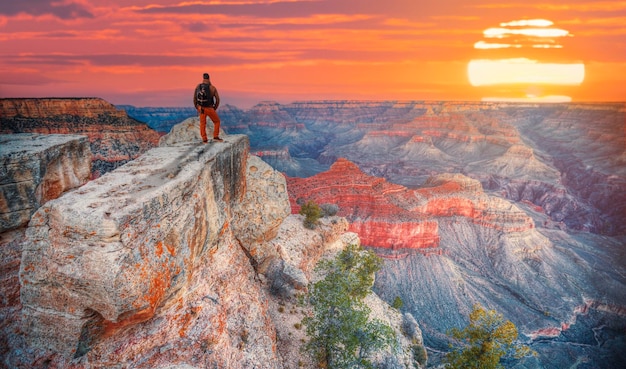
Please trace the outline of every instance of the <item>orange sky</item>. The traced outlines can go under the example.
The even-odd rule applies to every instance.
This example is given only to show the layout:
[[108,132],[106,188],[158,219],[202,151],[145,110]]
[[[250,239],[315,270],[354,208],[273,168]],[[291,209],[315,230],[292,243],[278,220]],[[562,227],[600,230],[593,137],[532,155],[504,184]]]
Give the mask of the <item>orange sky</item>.
[[[473,100],[510,93],[520,87],[500,88],[470,86],[467,63],[476,58],[525,58],[561,63],[584,63],[585,76],[582,84],[571,86],[524,86],[524,93],[555,93],[569,96],[575,101],[626,101],[626,1],[524,0],[510,2],[487,0],[382,0],[218,0],[214,1],[120,0],[13,0],[0,3],[0,97],[41,97],[96,96],[115,104],[129,104],[137,106],[191,106],[192,93],[203,72],[209,72],[225,103],[247,108],[260,101],[272,100],[284,103],[300,100],[364,99],[387,100]],[[560,49],[476,50],[474,44],[485,39],[482,31],[518,19],[545,19],[553,22],[552,28],[566,30],[568,35],[559,39]]]

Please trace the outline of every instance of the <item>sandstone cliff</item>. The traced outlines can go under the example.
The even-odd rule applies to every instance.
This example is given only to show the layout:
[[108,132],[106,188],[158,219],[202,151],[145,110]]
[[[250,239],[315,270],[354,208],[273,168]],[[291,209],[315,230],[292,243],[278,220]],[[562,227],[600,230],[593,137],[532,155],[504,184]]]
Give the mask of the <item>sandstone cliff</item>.
[[[11,368],[45,367],[50,368],[206,368],[293,368],[314,366],[298,352],[303,332],[294,327],[293,318],[300,320],[307,310],[296,305],[295,292],[303,290],[314,275],[312,268],[324,253],[358,241],[356,235],[344,233],[348,223],[342,218],[325,219],[316,230],[304,229],[301,216],[291,215],[284,177],[258,158],[249,155],[248,138],[242,135],[226,135],[225,142],[205,145],[180,139],[197,131],[196,122],[186,122],[179,133],[163,140],[165,146],[152,149],[136,159],[82,186],[44,204],[35,212],[28,228],[3,234],[1,249],[22,251],[18,261],[20,301],[10,300],[0,310],[3,322],[0,328],[3,358],[0,366]],[[413,366],[412,345],[421,344],[421,333],[413,317],[390,311],[383,314],[399,335],[393,358],[401,369]],[[370,302],[380,310],[385,304],[372,296]],[[401,333],[402,327],[409,327],[410,336]],[[392,360],[388,353],[379,360]]]
[[147,125],[129,117],[124,111],[117,109],[111,104],[99,98],[61,98],[27,99],[10,98],[0,100],[0,134],[23,133],[64,134],[78,134],[88,136],[92,154],[92,177],[97,177],[137,157],[147,150],[156,146],[159,139],[159,134],[151,129]]

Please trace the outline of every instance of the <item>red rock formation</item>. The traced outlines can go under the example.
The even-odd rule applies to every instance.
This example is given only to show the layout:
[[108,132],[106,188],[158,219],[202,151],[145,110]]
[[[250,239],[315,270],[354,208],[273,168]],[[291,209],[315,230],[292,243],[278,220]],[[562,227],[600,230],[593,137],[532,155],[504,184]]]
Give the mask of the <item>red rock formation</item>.
[[82,134],[88,137],[93,155],[92,160],[92,177],[95,178],[127,162],[136,158],[149,149],[157,146],[160,135],[145,124],[128,117],[124,111],[116,109],[113,105],[99,98],[65,98],[15,99],[0,99],[0,133]]
[[428,181],[423,188],[412,190],[402,186],[390,183],[383,179],[366,175],[353,163],[345,159],[338,159],[329,171],[307,178],[287,178],[288,189],[293,213],[299,213],[298,199],[312,200],[319,204],[326,203],[334,203],[340,207],[339,215],[346,217],[350,224],[350,230],[359,234],[364,245],[389,249],[427,249],[439,247],[439,238],[437,217],[463,217],[471,219],[477,225],[509,232],[519,232],[534,228],[534,223],[527,215],[505,200],[485,195],[479,182],[459,174],[437,176]]

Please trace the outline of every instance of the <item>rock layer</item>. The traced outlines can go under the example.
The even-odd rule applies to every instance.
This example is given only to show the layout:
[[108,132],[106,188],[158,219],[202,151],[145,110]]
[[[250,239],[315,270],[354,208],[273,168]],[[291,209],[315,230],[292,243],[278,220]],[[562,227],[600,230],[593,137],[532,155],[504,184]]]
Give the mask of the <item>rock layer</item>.
[[438,247],[440,239],[437,218],[465,217],[475,224],[505,232],[522,232],[534,228],[533,220],[514,205],[502,199],[484,194],[479,182],[459,174],[435,176],[428,180],[423,188],[409,189],[403,186],[389,183],[383,179],[366,175],[355,164],[343,159],[338,159],[329,171],[307,178],[287,178],[288,189],[293,213],[299,211],[298,199],[313,200],[319,204],[328,203],[337,204],[340,209],[339,214],[346,217],[350,224],[349,230],[359,234],[364,245],[394,250],[409,249],[433,249]]
[[15,135],[0,135],[0,207],[0,233],[25,225],[29,221],[31,216],[38,208],[49,200],[54,199],[70,189],[80,186],[88,181],[91,167],[91,154],[86,137],[73,135],[54,135],[46,136],[35,134],[19,134]]
[[11,98],[9,99],[0,99],[0,133],[6,134],[21,133],[62,134],[78,134],[88,136],[92,154],[92,176],[95,178],[137,157],[149,149],[157,146],[160,135],[151,129],[147,125],[127,116],[125,112],[116,108],[111,104],[99,98],[66,98],[24,99]]

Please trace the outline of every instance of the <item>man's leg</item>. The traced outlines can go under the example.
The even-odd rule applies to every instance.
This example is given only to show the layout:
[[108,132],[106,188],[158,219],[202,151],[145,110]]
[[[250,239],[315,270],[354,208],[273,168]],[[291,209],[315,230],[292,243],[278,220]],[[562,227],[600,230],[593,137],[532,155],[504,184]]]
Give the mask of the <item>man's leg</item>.
[[201,107],[199,110],[200,114],[200,132],[203,142],[207,142],[208,140],[206,132],[206,121],[207,115],[205,112],[205,108]]
[[220,126],[221,122],[219,117],[215,109],[209,107],[205,109],[207,114],[213,122],[214,126],[213,138],[219,138]]

